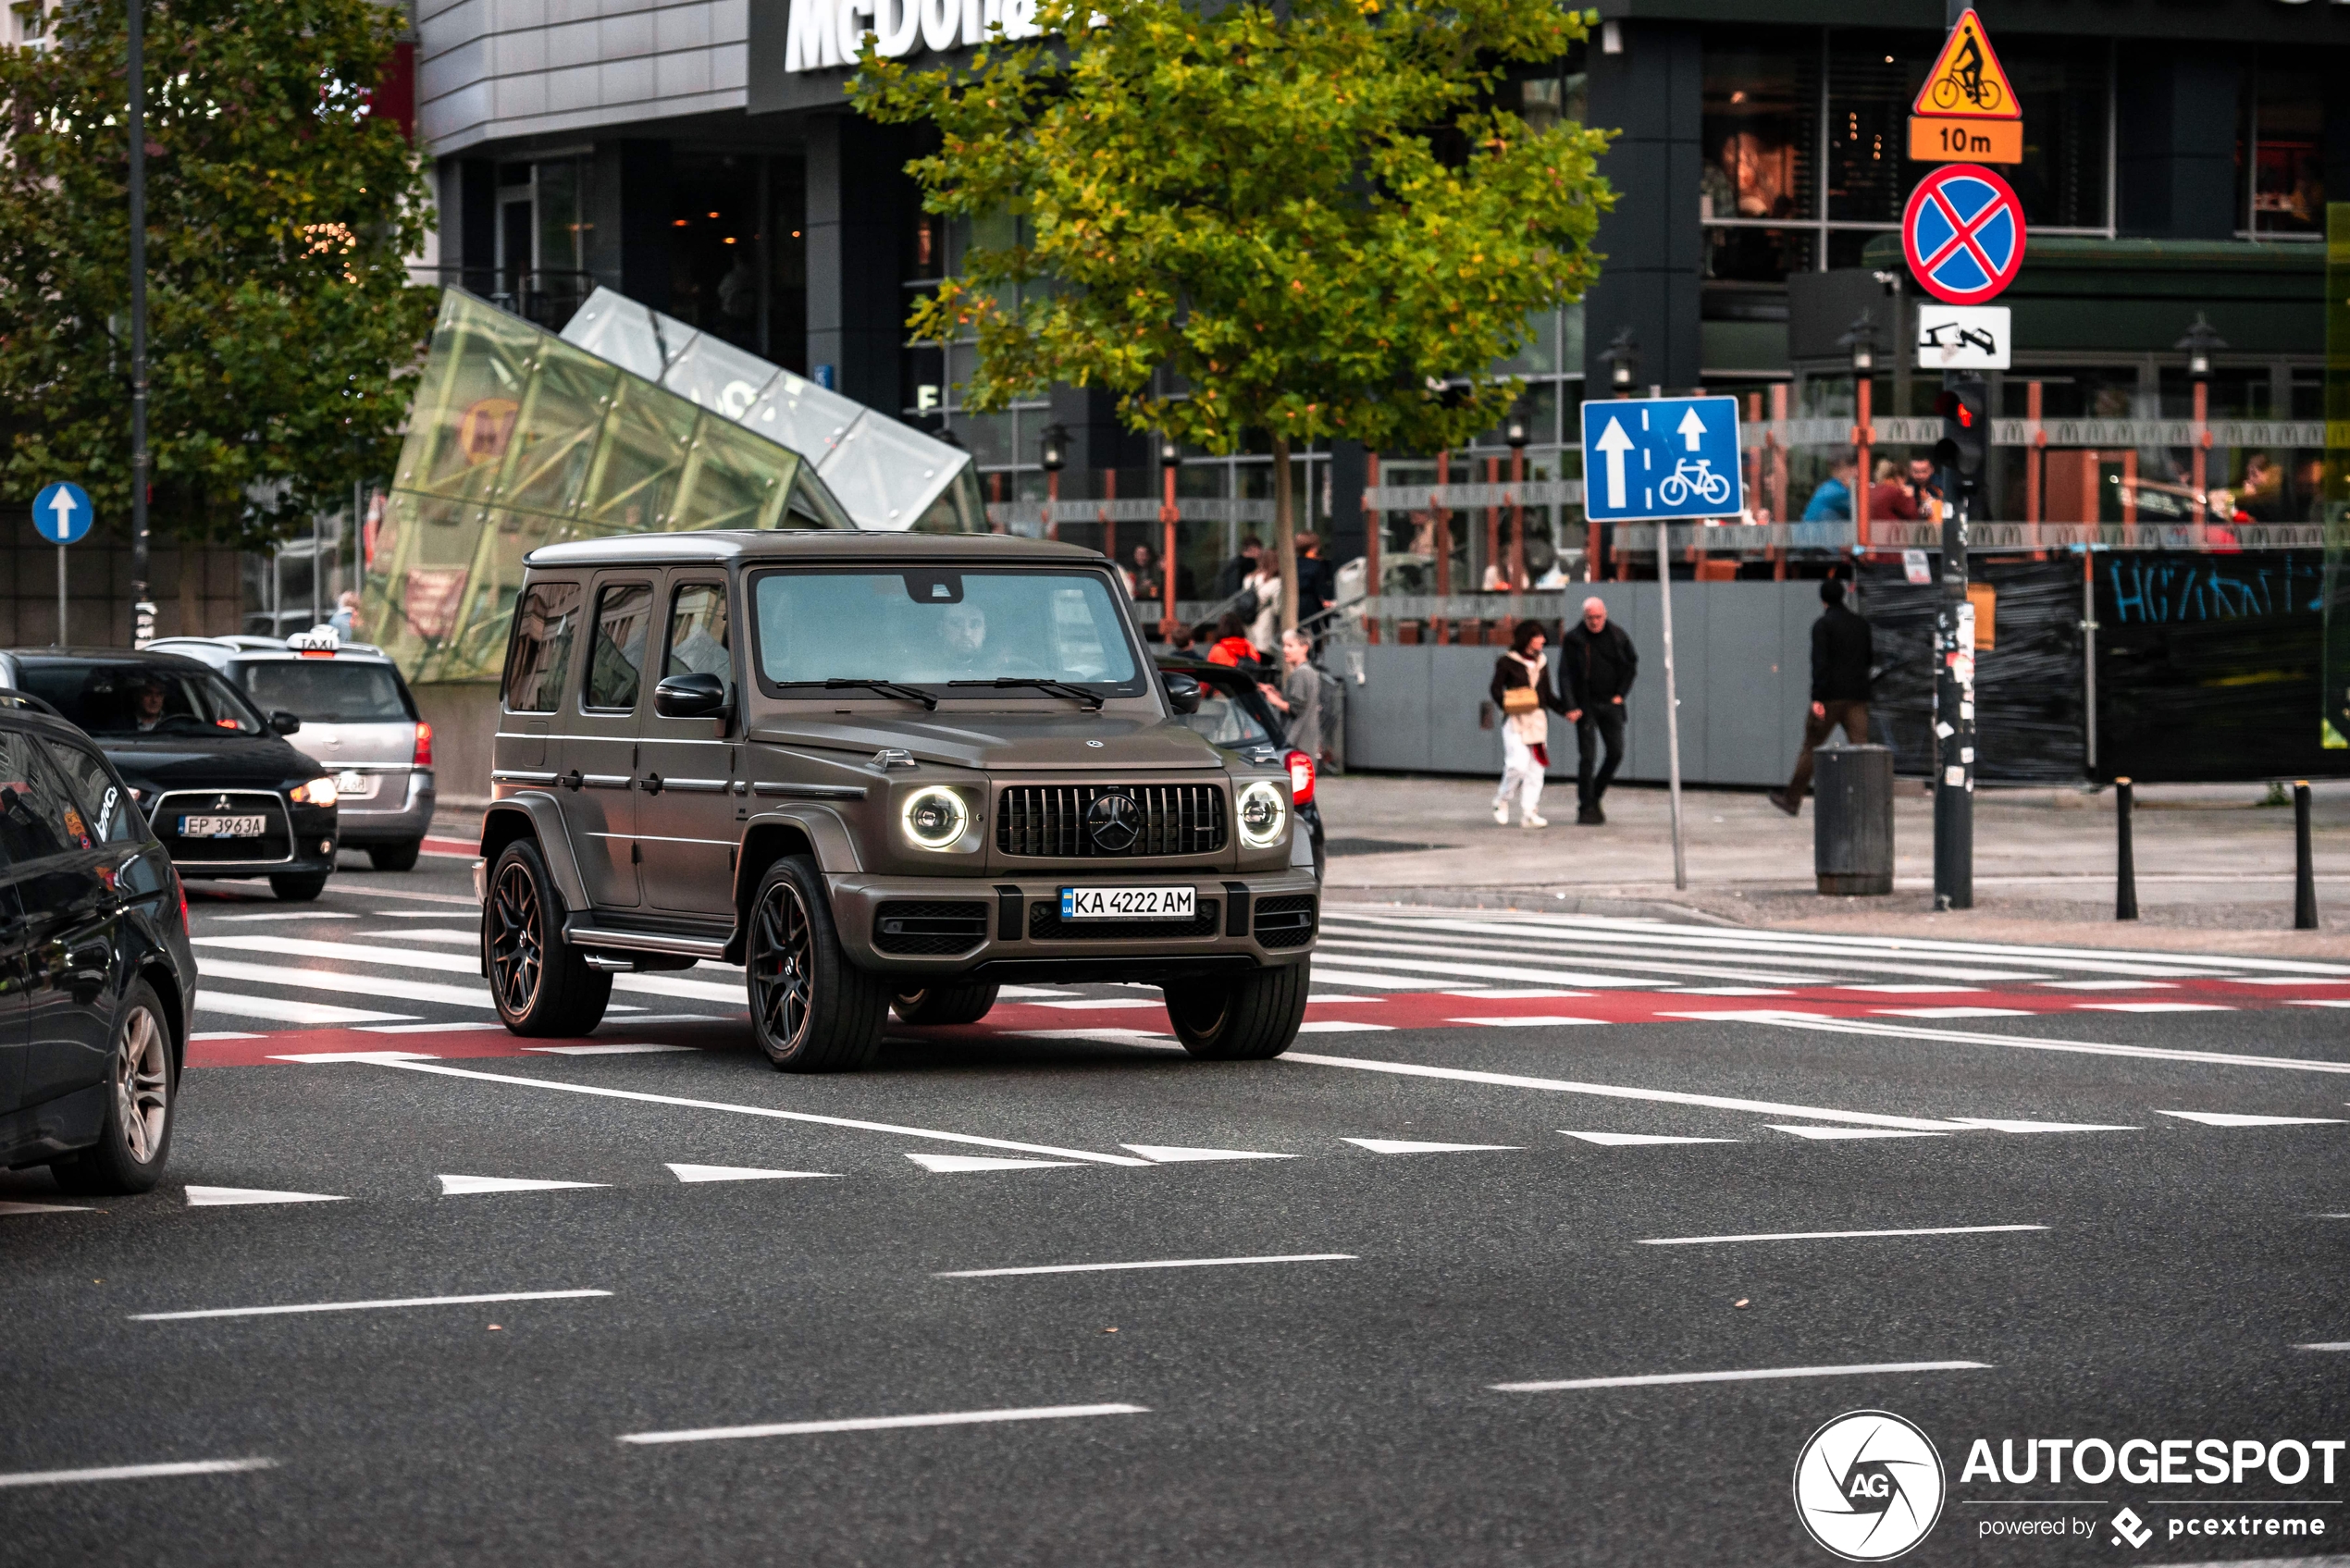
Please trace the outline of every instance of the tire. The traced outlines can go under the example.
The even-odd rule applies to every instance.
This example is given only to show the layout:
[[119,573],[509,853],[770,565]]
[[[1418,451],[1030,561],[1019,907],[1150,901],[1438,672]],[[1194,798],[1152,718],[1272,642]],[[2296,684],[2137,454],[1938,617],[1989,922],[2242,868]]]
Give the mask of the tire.
[[105,1113],[98,1144],[51,1163],[57,1182],[67,1191],[82,1194],[124,1194],[149,1191],[160,1181],[168,1154],[177,1098],[171,1032],[159,999],[146,981],[137,981],[128,991],[117,1024],[108,1070]]
[[1946,76],[1936,80],[1932,87],[1931,101],[1936,108],[1947,110],[1955,105],[1960,93],[1960,84],[1953,79]]
[[1216,1060],[1266,1060],[1280,1056],[1293,1042],[1304,1019],[1309,987],[1310,961],[1260,969],[1236,979],[1206,978],[1169,983],[1162,988],[1171,1023],[1181,1044],[1193,1056]]
[[287,873],[271,875],[268,880],[274,895],[281,902],[310,902],[320,896],[328,883],[329,872]]
[[946,983],[895,995],[890,1005],[899,1019],[909,1025],[956,1025],[972,1023],[985,1016],[996,1003],[1000,987],[996,983]]
[[421,838],[390,844],[371,846],[366,850],[373,869],[384,872],[403,872],[413,870],[417,863],[421,849]]
[[563,943],[561,933],[568,911],[534,841],[519,838],[501,852],[488,881],[489,895],[482,913],[481,956],[501,1021],[513,1034],[528,1037],[583,1035],[593,1031],[604,1014],[612,990],[612,974],[592,968],[579,950]]
[[877,1053],[891,997],[886,981],[853,967],[841,949],[818,868],[810,856],[780,858],[761,878],[750,907],[745,967],[753,1031],[760,1046],[776,1068],[787,1071],[850,1071],[868,1065]]

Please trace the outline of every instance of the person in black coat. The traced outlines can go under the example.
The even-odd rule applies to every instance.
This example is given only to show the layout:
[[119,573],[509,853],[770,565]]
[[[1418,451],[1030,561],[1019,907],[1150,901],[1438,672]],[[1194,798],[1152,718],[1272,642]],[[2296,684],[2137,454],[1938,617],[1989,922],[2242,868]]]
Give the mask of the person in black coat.
[[1811,629],[1811,701],[1799,757],[1787,788],[1769,794],[1771,803],[1790,816],[1799,815],[1813,772],[1813,752],[1839,724],[1849,745],[1868,743],[1868,712],[1873,661],[1873,631],[1867,620],[1845,607],[1846,584],[1833,576],[1821,582],[1820,596],[1825,609]]
[[[1602,798],[1619,766],[1624,748],[1625,700],[1637,675],[1637,655],[1629,636],[1608,620],[1606,604],[1596,596],[1585,599],[1579,623],[1564,633],[1560,646],[1559,673],[1569,721],[1576,724],[1578,756],[1578,824],[1604,824]],[[1604,762],[1599,760],[1601,742],[1605,746]]]

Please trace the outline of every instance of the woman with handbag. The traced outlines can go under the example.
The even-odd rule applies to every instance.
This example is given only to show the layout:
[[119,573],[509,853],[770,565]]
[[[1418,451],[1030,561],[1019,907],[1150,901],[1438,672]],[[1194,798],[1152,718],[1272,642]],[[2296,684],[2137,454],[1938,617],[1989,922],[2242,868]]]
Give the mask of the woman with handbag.
[[1490,693],[1503,716],[1504,771],[1493,804],[1494,821],[1507,826],[1512,795],[1520,800],[1520,826],[1535,830],[1549,825],[1536,811],[1549,762],[1547,752],[1547,710],[1565,712],[1565,707],[1551,682],[1543,651],[1547,638],[1540,622],[1522,620],[1515,629],[1510,650],[1498,658]]

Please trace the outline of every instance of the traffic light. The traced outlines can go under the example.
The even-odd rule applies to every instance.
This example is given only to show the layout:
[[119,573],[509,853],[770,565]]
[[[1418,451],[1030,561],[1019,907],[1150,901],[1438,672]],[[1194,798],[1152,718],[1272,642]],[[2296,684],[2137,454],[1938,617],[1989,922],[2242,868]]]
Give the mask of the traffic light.
[[1936,468],[1955,469],[1962,479],[1973,481],[1982,475],[1991,437],[1985,385],[1979,377],[1954,378],[1936,398],[1935,410],[1943,421],[1943,434],[1934,451]]

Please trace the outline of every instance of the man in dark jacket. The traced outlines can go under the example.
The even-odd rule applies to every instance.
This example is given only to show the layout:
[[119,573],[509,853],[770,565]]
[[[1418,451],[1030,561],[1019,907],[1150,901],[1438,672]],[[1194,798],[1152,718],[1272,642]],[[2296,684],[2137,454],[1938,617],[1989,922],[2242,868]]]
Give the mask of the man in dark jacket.
[[1813,774],[1813,751],[1840,724],[1849,744],[1864,745],[1868,740],[1868,704],[1873,660],[1873,633],[1867,620],[1844,607],[1845,584],[1833,576],[1822,582],[1819,594],[1825,608],[1811,631],[1811,702],[1800,749],[1788,787],[1770,794],[1771,803],[1790,816],[1798,815]]
[[[1604,824],[1602,799],[1620,763],[1624,746],[1625,702],[1637,673],[1637,656],[1629,636],[1608,621],[1605,603],[1593,596],[1584,601],[1579,623],[1568,629],[1561,639],[1558,670],[1568,720],[1576,724],[1578,756],[1578,824]],[[1599,762],[1600,743],[1605,741],[1605,761]]]

